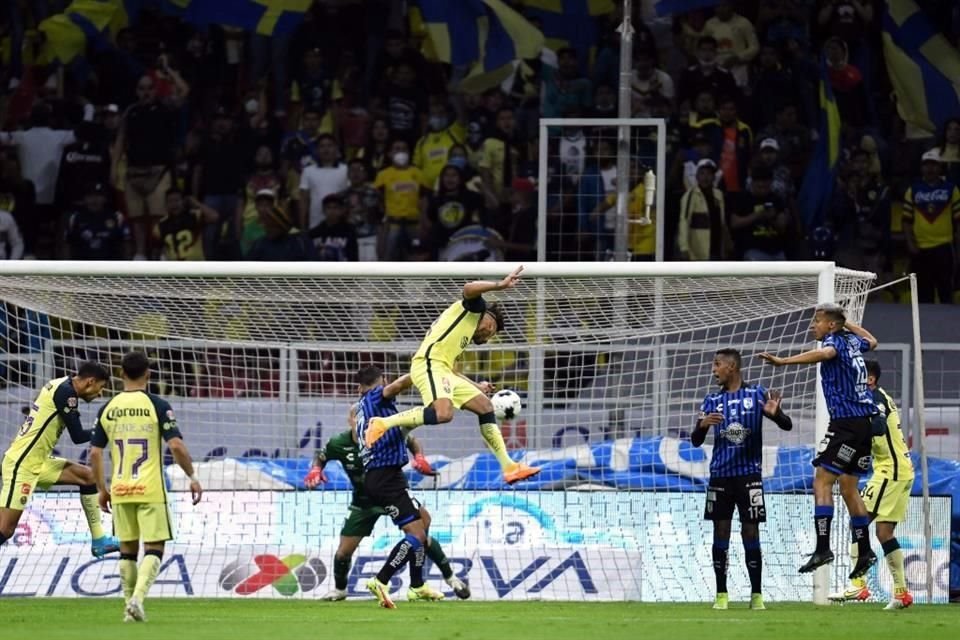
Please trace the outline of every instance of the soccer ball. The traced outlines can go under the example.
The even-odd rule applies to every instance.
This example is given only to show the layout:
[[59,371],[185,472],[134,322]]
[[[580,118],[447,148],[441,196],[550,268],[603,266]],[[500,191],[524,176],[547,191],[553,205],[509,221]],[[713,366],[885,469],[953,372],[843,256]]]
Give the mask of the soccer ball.
[[509,389],[505,389],[496,392],[492,398],[492,402],[496,417],[500,420],[511,420],[515,418],[520,414],[522,407],[521,399],[517,393]]

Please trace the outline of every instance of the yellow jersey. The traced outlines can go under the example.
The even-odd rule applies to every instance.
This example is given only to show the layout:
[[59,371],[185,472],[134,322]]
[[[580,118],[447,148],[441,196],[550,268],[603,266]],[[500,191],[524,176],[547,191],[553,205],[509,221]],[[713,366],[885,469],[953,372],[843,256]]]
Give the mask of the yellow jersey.
[[442,131],[430,132],[420,138],[415,147],[413,157],[413,164],[422,171],[424,184],[430,189],[434,189],[443,169],[447,164],[450,149],[457,144],[462,144],[466,136],[466,129],[461,123],[457,122]]
[[431,326],[413,359],[420,358],[445,364],[452,369],[454,363],[470,343],[478,325],[486,309],[486,301],[481,297],[459,300],[446,309]]
[[163,503],[167,502],[163,460],[162,442],[181,437],[172,408],[168,402],[157,396],[143,391],[122,391],[102,407],[98,415],[91,442],[94,447],[109,448],[113,466],[111,485],[111,499],[113,503]]
[[[644,216],[646,211],[645,198],[645,186],[641,181],[630,193],[629,197],[628,210],[629,221],[628,226],[628,247],[634,256],[653,256],[656,252],[656,207],[651,207],[649,224],[640,224],[639,222]],[[616,206],[617,194],[609,194],[604,203],[607,208]]]
[[874,401],[880,411],[880,415],[886,416],[887,428],[885,435],[872,437],[872,463],[874,475],[891,480],[912,480],[914,476],[914,471],[908,448],[901,430],[898,410],[891,396],[878,386],[873,392]]
[[83,429],[78,411],[78,396],[75,390],[70,375],[52,380],[45,384],[31,405],[29,413],[5,454],[5,458],[13,464],[15,472],[22,471],[33,474],[38,474],[44,462],[52,453],[64,429],[69,429],[71,440],[76,444],[82,444],[90,441],[90,432]]
[[413,165],[400,169],[394,166],[390,166],[377,173],[373,187],[381,189],[383,193],[385,215],[388,220],[399,221],[418,221],[420,217],[420,194],[421,188],[426,186],[421,171]]

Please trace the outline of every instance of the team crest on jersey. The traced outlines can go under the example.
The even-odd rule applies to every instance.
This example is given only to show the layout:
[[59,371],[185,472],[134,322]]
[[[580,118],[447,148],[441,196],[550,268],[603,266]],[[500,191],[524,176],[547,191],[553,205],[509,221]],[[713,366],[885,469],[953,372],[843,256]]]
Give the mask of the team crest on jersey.
[[67,406],[70,408],[77,408],[78,404],[78,402],[77,397],[73,396],[75,397],[68,397],[67,400]]
[[27,496],[31,493],[32,489],[31,485],[28,483],[23,483],[21,487],[21,494],[25,496]]
[[743,443],[751,433],[751,430],[736,422],[732,422],[727,428],[722,431],[721,436],[733,444],[738,445]]
[[445,393],[450,393],[451,391],[451,382],[449,378],[447,377],[443,377],[441,381]]
[[742,406],[744,410],[752,410],[753,406],[754,406],[754,402],[753,398],[747,397],[742,400]]
[[465,336],[460,338],[460,348],[463,349],[469,344],[469,337]]

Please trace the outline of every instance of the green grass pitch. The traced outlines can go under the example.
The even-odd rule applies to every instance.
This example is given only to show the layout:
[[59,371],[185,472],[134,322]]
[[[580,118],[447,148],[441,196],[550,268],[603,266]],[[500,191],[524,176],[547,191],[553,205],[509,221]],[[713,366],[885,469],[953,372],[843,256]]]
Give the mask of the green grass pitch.
[[147,599],[147,623],[123,623],[120,599],[36,599],[0,599],[0,625],[6,638],[78,639],[105,638],[181,640],[304,639],[329,638],[339,640],[401,639],[526,640],[643,640],[691,638],[717,640],[780,638],[794,640],[844,637],[922,639],[957,639],[960,610],[956,605],[916,606],[906,611],[886,612],[879,603],[821,607],[805,604],[768,604],[767,611],[753,612],[743,603],[732,603],[730,611],[713,611],[708,604],[576,603],[566,602],[480,602],[400,603],[398,610],[380,610],[372,601],[326,602],[223,599]]

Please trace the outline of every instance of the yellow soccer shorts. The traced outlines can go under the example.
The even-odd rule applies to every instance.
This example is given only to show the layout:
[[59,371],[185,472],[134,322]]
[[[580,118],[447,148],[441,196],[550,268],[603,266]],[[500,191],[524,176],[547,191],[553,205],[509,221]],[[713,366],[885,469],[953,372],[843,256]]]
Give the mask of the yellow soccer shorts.
[[172,539],[172,529],[168,507],[166,503],[135,503],[126,502],[112,504],[114,535],[122,542],[138,541],[142,539],[145,542],[164,542]]
[[416,358],[412,363],[410,372],[412,381],[420,393],[424,406],[428,406],[438,399],[448,399],[452,401],[454,407],[458,409],[475,397],[482,393],[479,389],[469,382],[456,374],[445,364],[432,359]]
[[22,511],[29,501],[36,488],[45,489],[57,484],[64,468],[69,463],[65,458],[49,457],[44,460],[39,472],[27,471],[22,468],[17,469],[16,461],[4,456],[0,474],[0,507]]
[[866,508],[876,521],[897,523],[905,521],[913,480],[893,480],[873,476],[867,483],[861,493]]

